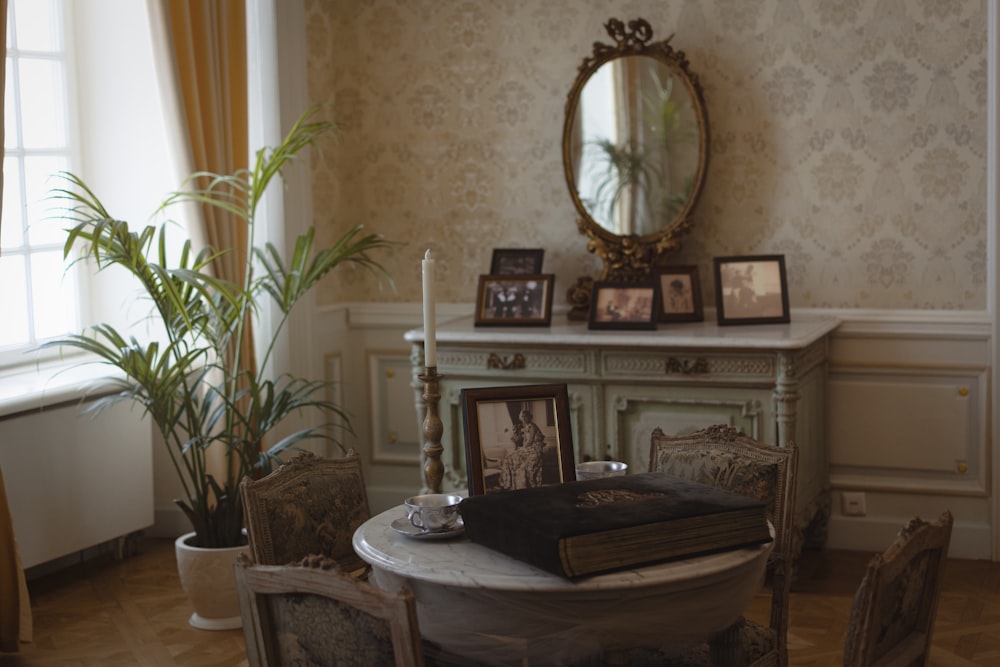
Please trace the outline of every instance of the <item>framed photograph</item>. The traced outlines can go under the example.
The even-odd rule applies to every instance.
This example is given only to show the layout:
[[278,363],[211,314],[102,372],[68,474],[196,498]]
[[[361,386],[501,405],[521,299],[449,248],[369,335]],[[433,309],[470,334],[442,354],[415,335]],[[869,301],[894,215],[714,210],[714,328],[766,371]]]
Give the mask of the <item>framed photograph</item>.
[[614,282],[598,281],[594,283],[588,324],[590,329],[655,329],[658,314],[657,310],[659,301],[658,286],[655,281],[643,282]]
[[514,274],[518,275],[537,274],[542,272],[544,249],[522,249],[505,248],[493,250],[490,270],[490,274],[507,275]]
[[506,275],[490,275],[479,276],[474,325],[479,326],[547,326],[551,323],[552,297],[554,274]]
[[575,480],[575,467],[567,388],[565,384],[467,388],[461,392],[469,491],[470,495],[556,484]]
[[703,306],[698,267],[694,264],[662,267],[654,270],[654,278],[658,283],[660,298],[659,322],[694,322],[703,321]]
[[761,255],[755,256],[715,257],[714,261],[717,319],[719,325],[743,324],[786,323],[790,320],[785,263],[783,255]]

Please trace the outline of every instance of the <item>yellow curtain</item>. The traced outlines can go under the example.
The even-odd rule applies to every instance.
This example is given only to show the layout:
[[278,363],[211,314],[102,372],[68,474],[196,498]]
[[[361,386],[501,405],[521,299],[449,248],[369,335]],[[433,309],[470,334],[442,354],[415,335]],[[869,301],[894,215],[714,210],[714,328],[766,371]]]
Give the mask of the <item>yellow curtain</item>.
[[[19,650],[19,643],[32,640],[32,619],[27,587],[22,565],[17,547],[2,474],[0,469],[0,652],[15,652]],[[6,67],[0,69],[0,146],[4,145],[4,104]],[[8,0],[0,0],[0,45],[6,55],[7,17]],[[0,198],[3,190],[3,174],[0,168]]]
[[[248,165],[248,122],[245,0],[170,0],[167,4],[171,36],[189,138],[195,169],[226,174]],[[204,212],[206,234],[211,246],[235,250],[220,258],[217,270],[220,276],[236,281],[241,280],[247,248],[247,230],[242,222],[216,209],[206,208]]]
[[32,619],[26,582],[13,531],[12,519],[10,514],[1,469],[0,472],[0,652],[18,652],[20,642],[30,642],[32,638]]
[[[246,19],[245,0],[168,0],[166,5],[169,31],[193,162],[194,170],[228,174],[248,166],[248,112]],[[242,284],[249,243],[247,227],[243,221],[218,209],[203,207],[205,237],[213,248],[229,250],[213,266],[217,276]],[[242,368],[254,372],[255,360],[251,326],[247,321],[239,350]]]
[[[5,83],[6,67],[0,69],[0,147],[4,146],[5,134],[4,135]],[[0,0],[0,46],[2,46],[2,52],[6,53],[7,19],[7,10],[8,4],[7,0]],[[0,199],[2,199],[3,185],[3,170],[0,168]],[[0,211],[0,226],[2,226],[2,211]]]

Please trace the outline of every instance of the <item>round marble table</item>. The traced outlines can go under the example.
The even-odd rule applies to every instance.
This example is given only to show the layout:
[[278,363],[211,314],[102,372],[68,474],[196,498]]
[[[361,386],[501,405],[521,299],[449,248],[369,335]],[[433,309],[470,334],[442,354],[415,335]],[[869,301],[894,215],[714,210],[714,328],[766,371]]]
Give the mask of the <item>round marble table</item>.
[[571,581],[549,573],[458,536],[447,539],[415,539],[401,534],[390,525],[406,513],[401,505],[374,516],[358,528],[353,537],[354,550],[373,567],[371,580],[388,591],[406,583],[417,601],[421,635],[449,650],[493,666],[565,664],[605,651],[632,646],[681,648],[707,639],[734,622],[761,587],[772,543],[608,573]]

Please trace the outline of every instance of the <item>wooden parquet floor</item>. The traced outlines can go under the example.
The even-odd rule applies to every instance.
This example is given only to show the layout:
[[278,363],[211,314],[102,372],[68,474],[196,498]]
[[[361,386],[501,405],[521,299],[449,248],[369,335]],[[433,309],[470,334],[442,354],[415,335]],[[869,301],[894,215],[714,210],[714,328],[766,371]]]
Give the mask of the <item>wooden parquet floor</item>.
[[[186,622],[191,611],[177,579],[172,540],[144,539],[139,554],[118,562],[103,556],[29,582],[34,621],[34,641],[17,654],[0,654],[0,667],[239,667],[247,665],[242,630],[209,632],[193,629]],[[789,638],[792,667],[824,667],[842,664],[843,638],[853,597],[871,554],[845,551],[805,552],[791,602]],[[931,664],[935,667],[1000,666],[1000,562],[949,560],[937,618]],[[766,617],[766,600],[757,598],[748,613],[757,619]]]

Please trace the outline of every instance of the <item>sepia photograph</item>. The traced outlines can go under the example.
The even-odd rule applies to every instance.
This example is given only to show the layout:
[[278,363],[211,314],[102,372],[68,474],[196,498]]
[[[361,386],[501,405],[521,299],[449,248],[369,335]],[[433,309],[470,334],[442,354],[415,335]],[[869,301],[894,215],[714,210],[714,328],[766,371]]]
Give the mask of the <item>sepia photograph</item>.
[[553,274],[511,275],[490,275],[480,275],[477,296],[475,326],[549,326],[551,319]]
[[715,273],[717,318],[720,325],[730,324],[789,323],[789,310],[784,255],[760,255],[762,256],[718,257],[714,259]]
[[698,268],[696,265],[662,267],[654,271],[655,278],[659,286],[661,306],[659,316],[660,322],[691,322],[703,320],[703,307]]
[[565,384],[511,387],[467,388],[461,392],[470,496],[498,491],[529,488],[575,480],[573,445],[569,422],[567,388]]
[[589,329],[656,329],[658,290],[655,282],[624,283],[620,282],[599,282],[594,282],[589,321]]

